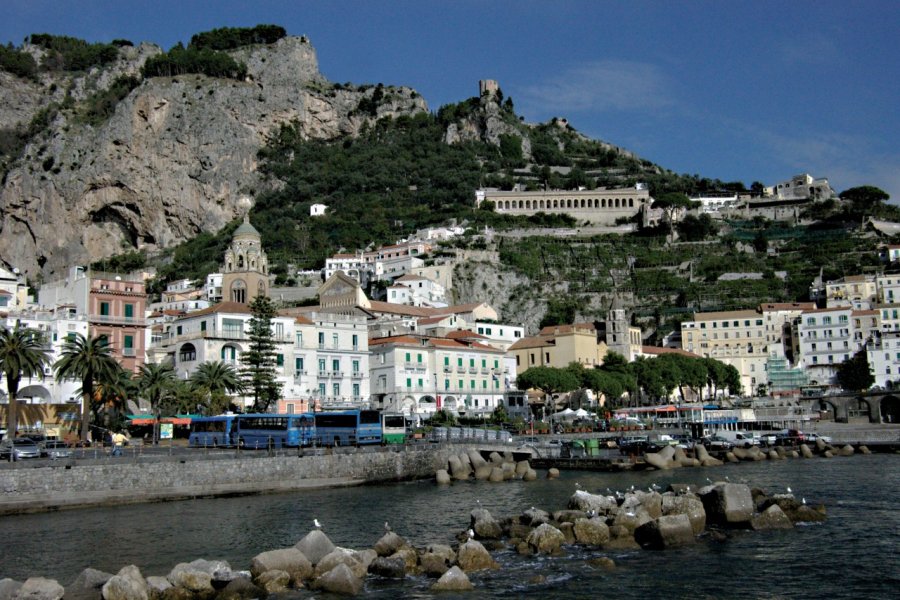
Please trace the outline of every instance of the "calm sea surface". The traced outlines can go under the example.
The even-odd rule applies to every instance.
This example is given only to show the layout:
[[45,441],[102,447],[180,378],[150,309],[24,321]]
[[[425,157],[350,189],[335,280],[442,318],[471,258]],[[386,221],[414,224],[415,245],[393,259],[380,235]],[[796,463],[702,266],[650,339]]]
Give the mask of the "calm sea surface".
[[[0,518],[0,576],[21,580],[38,575],[53,578],[67,586],[86,566],[114,573],[127,564],[137,564],[145,575],[165,575],[177,563],[200,558],[228,560],[234,569],[248,569],[250,558],[261,551],[293,545],[309,531],[315,517],[335,544],[355,548],[371,547],[382,533],[385,521],[417,547],[431,542],[452,543],[454,534],[468,527],[469,515],[477,500],[497,517],[515,514],[534,506],[552,511],[564,507],[577,484],[593,492],[680,482],[701,485],[709,478],[742,481],[776,494],[790,486],[797,497],[828,506],[828,521],[785,532],[733,532],[725,542],[700,541],[695,547],[658,552],[645,551],[609,552],[571,548],[564,558],[521,557],[513,552],[494,553],[503,569],[471,576],[479,597],[568,598],[610,597],[619,600],[653,598],[825,598],[832,599],[897,598],[900,591],[900,457],[891,454],[843,458],[747,463],[716,468],[624,474],[564,473],[559,481],[488,483],[458,483],[446,489],[427,482],[372,486],[255,497],[172,502]],[[409,578],[401,584],[369,580],[366,585],[367,597],[431,597],[428,578]],[[593,569],[586,561],[597,556],[611,556],[618,566],[610,571]],[[542,583],[529,583],[537,574],[546,577]]]

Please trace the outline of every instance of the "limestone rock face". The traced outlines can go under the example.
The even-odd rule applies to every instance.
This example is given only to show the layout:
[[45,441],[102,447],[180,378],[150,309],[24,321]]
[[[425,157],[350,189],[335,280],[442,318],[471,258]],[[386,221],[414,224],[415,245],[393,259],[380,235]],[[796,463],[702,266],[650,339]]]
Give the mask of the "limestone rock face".
[[[0,192],[0,259],[15,265],[32,277],[42,270],[45,277],[62,274],[66,268],[122,252],[123,248],[164,249],[205,231],[215,231],[237,216],[240,196],[261,188],[256,152],[281,125],[295,122],[303,136],[324,140],[342,134],[356,135],[364,124],[382,117],[414,114],[428,109],[423,99],[409,88],[393,88],[382,96],[375,117],[355,111],[361,99],[373,97],[376,88],[340,88],[327,82],[318,71],[316,51],[304,38],[286,37],[271,45],[255,45],[230,52],[249,67],[245,81],[190,75],[146,79],[120,102],[108,120],[95,126],[76,120],[69,111],[61,111],[46,131],[32,139],[7,175]],[[0,73],[0,130],[27,123],[39,108],[71,88],[76,101],[107,88],[118,75],[138,72],[146,58],[162,51],[153,45],[123,50],[117,63],[82,76],[68,76],[31,83]]]

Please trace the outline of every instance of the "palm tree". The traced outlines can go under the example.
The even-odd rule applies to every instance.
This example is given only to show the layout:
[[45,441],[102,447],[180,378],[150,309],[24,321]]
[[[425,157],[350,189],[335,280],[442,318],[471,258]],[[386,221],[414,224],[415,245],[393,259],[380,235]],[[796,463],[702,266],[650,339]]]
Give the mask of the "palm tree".
[[239,372],[231,364],[221,361],[208,361],[199,365],[191,377],[191,384],[194,389],[203,394],[206,400],[207,414],[216,414],[225,408],[230,400],[227,395],[240,393],[244,392],[244,385]]
[[5,328],[0,329],[0,370],[6,379],[9,400],[7,422],[7,436],[14,439],[17,429],[17,397],[19,385],[23,377],[30,378],[37,376],[43,378],[44,368],[50,361],[41,333],[33,329],[21,328],[18,323],[12,330]]
[[161,363],[154,363],[143,365],[136,379],[137,387],[144,399],[148,400],[155,418],[153,442],[157,444],[159,437],[159,422],[162,402],[173,392],[177,381],[173,365],[169,361]]
[[132,377],[132,373],[119,366],[113,379],[99,382],[95,389],[94,402],[92,409],[94,422],[99,422],[101,413],[105,413],[104,426],[109,429],[118,429],[124,422],[124,416],[127,410],[127,400],[131,397],[135,396],[137,391],[135,383]]
[[112,349],[104,335],[92,338],[76,333],[64,343],[60,359],[54,365],[57,381],[68,379],[81,380],[82,405],[81,418],[81,440],[87,442],[89,433],[91,403],[94,398],[95,384],[114,381],[121,367],[112,355]]

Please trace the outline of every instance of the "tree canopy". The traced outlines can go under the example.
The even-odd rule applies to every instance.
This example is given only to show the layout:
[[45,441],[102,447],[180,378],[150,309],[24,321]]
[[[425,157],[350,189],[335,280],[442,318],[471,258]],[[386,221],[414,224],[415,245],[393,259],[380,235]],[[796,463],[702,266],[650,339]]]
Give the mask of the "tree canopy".
[[272,331],[272,320],[276,314],[274,304],[267,296],[259,295],[249,304],[252,316],[249,322],[249,342],[247,350],[241,354],[243,387],[253,395],[252,412],[266,412],[280,397],[280,386],[276,379],[276,348],[274,335]]
[[866,185],[848,189],[840,193],[839,196],[842,200],[847,200],[859,205],[866,206],[872,206],[889,200],[890,196],[886,192],[875,186]]
[[839,365],[836,375],[838,381],[843,388],[847,390],[860,391],[866,390],[872,386],[875,380],[870,370],[866,350],[862,349],[850,358]]

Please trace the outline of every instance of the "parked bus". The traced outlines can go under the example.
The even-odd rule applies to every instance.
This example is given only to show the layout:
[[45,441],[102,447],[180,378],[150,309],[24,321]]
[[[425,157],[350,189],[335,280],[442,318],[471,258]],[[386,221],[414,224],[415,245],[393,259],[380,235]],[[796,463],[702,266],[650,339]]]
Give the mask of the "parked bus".
[[405,444],[407,437],[406,419],[404,415],[400,414],[382,414],[382,436],[384,444]]
[[380,413],[374,410],[345,410],[347,411],[325,412],[315,413],[315,436],[318,444],[326,446],[337,446],[381,444],[382,440],[382,427]]
[[225,447],[234,446],[236,442],[237,420],[238,415],[233,414],[208,417],[195,417],[191,419],[191,430],[189,436],[189,447]]
[[255,449],[308,446],[312,444],[315,436],[316,424],[314,416],[309,412],[299,414],[246,414],[238,416],[235,441],[238,446],[249,449]]

